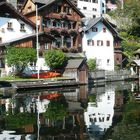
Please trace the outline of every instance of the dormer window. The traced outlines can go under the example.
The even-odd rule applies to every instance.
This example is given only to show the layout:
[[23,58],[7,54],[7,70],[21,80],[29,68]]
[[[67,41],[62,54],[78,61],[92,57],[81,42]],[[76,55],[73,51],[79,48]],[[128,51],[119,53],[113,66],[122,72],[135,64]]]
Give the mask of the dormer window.
[[20,31],[25,32],[25,25],[26,24],[22,23],[20,25]]
[[7,29],[13,30],[13,27],[11,26],[13,26],[12,23],[13,22],[8,22],[7,25]]

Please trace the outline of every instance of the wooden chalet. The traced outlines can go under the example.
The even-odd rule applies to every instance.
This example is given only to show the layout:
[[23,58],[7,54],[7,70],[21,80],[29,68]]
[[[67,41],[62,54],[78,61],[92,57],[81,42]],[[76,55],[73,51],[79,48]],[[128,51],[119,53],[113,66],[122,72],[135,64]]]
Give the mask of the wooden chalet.
[[38,8],[37,12],[38,10],[39,32],[45,31],[43,32],[49,33],[49,34],[54,36],[56,40],[53,43],[52,48],[55,47],[60,48],[63,50],[71,51],[69,50],[75,50],[79,52],[82,52],[82,38],[80,33],[79,30],[81,27],[81,20],[84,16],[76,7],[70,0],[26,0],[24,4],[22,9],[21,9],[23,14],[29,19],[33,22],[36,23],[36,4]]

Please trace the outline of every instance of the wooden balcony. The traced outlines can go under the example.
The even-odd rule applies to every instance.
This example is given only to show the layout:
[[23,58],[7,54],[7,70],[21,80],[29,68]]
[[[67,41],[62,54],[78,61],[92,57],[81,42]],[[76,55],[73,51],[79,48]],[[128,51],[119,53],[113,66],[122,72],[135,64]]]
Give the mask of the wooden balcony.
[[46,14],[45,18],[46,16],[46,18],[55,19],[66,19],[72,21],[79,21],[79,18],[73,14],[69,14],[62,12],[60,13],[50,13]]
[[62,35],[60,34],[66,34],[72,36],[76,36],[78,33],[79,32],[75,29],[61,28],[54,27],[48,28],[50,27],[46,28],[48,27],[44,28],[44,31],[48,33],[60,35],[58,34]]

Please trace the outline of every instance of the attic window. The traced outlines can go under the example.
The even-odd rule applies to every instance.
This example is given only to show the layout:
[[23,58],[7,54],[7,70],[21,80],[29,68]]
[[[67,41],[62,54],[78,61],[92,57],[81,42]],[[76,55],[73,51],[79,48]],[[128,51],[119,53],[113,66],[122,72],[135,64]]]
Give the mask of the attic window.
[[95,32],[99,31],[98,30],[98,28],[96,27],[92,27],[92,31]]
[[27,12],[31,12],[32,10],[30,5],[27,10],[29,11]]
[[104,26],[103,30],[104,34],[106,32],[106,28]]

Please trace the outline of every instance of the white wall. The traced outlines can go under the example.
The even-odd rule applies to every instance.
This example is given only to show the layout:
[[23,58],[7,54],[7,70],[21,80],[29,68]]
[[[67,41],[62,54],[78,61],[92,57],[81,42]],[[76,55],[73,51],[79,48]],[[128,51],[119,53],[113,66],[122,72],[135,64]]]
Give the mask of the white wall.
[[[87,17],[89,18],[93,18],[93,15],[97,16],[95,17],[99,17],[102,16],[100,15],[104,13],[102,13],[103,9],[106,14],[106,6],[102,7],[102,3],[104,3],[105,6],[106,4],[105,0],[98,0],[98,3],[93,3],[92,0],[91,1],[89,0],[89,2],[85,2],[84,0],[78,0],[77,5],[77,6],[82,13]],[[88,8],[85,10],[82,8],[84,7]],[[94,7],[94,11],[93,9]],[[95,10],[96,8],[96,12]]]
[[[114,53],[113,40],[114,40],[112,35],[110,31],[107,29],[105,34],[103,31],[103,27],[105,27],[103,23],[99,22],[96,26],[98,28],[98,32],[92,32],[92,30],[88,31],[90,32],[86,34],[86,33],[84,34],[82,42],[83,47],[83,51],[85,52],[87,59],[91,59],[90,58],[96,59],[96,60],[98,64],[98,66],[97,64],[98,69],[109,70],[114,70]],[[87,44],[87,40],[90,39],[94,40],[94,46],[88,46]],[[103,40],[103,46],[97,46],[97,40]],[[110,42],[110,46],[106,46],[106,41],[109,40]],[[109,60],[109,63],[106,62]],[[98,62],[100,61],[100,65]]]
[[[30,34],[34,32],[33,28],[29,25],[25,23],[19,19],[10,18],[0,17],[0,36],[2,39],[2,43],[18,38],[22,37],[28,34]],[[25,24],[25,28],[26,32],[24,32],[20,31],[20,24],[23,23]],[[12,26],[13,30],[7,29],[7,24],[8,22],[12,22]]]

